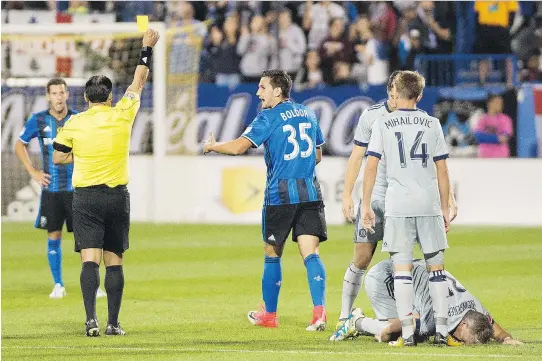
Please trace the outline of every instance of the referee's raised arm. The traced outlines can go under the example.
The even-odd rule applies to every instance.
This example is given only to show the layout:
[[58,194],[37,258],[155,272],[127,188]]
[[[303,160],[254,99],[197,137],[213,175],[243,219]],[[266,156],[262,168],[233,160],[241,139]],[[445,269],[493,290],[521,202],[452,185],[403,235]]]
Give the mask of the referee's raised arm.
[[150,64],[152,63],[152,47],[156,44],[159,39],[159,35],[157,31],[149,28],[145,33],[143,39],[143,48],[142,48],[138,65],[136,68],[133,80],[130,86],[128,87],[127,92],[133,92],[141,95],[143,89],[148,76]]
[[96,292],[99,286],[99,266],[103,257],[106,268],[105,283],[109,312],[105,335],[125,335],[118,321],[124,287],[123,254],[129,247],[130,209],[130,196],[127,186],[129,182],[129,155],[132,126],[140,106],[140,96],[147,78],[152,58],[152,47],[158,42],[159,34],[150,28],[143,36],[143,45],[132,83],[120,101],[114,107],[112,103],[113,84],[110,79],[103,75],[92,76],[85,85],[84,99],[89,103],[89,110],[73,116],[58,133],[53,144],[55,151],[53,157],[55,163],[63,163],[73,158],[74,163],[73,184],[74,188],[73,205],[73,225],[76,251],[81,253],[82,266],[80,280],[86,315],[86,336],[99,336],[100,332],[96,315]]

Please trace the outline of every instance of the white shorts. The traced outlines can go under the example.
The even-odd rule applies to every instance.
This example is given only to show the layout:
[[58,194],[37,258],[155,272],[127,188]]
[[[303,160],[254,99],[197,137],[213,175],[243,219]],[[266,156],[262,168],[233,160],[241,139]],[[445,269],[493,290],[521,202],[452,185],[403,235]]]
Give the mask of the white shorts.
[[386,216],[384,231],[384,236],[382,250],[384,252],[393,252],[412,253],[414,248],[415,242],[419,244],[421,249],[424,254],[434,253],[448,248],[443,216],[400,217]]
[[367,295],[371,303],[376,319],[383,320],[398,318],[397,310],[394,293],[394,286],[393,267],[391,262],[379,262],[367,272],[364,283]]

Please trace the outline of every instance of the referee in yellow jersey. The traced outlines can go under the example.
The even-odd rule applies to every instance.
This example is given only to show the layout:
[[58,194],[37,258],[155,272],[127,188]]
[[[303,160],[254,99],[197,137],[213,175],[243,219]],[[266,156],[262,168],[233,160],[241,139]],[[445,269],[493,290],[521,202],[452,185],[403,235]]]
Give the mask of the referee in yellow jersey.
[[53,163],[60,164],[75,162],[72,180],[74,188],[73,205],[73,225],[76,251],[81,253],[82,266],[80,281],[86,315],[86,336],[99,336],[100,332],[96,315],[96,292],[100,284],[99,267],[103,255],[104,262],[106,267],[105,286],[108,302],[108,322],[105,335],[125,335],[118,321],[124,286],[124,278],[122,266],[123,254],[129,247],[130,201],[127,185],[129,180],[129,151],[132,126],[140,105],[140,96],[147,78],[152,55],[152,47],[158,42],[159,34],[150,28],[143,36],[143,46],[132,84],[128,88],[122,99],[113,107],[112,102],[112,81],[105,76],[99,75],[91,77],[86,83],[84,96],[89,105],[89,109],[70,118],[58,133],[53,144]]

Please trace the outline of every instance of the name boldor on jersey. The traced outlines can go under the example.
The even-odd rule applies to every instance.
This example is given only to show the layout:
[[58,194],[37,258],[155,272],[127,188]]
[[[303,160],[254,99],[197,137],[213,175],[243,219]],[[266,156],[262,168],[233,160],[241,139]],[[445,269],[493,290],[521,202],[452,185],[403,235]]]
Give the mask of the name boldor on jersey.
[[[354,137],[354,144],[363,147],[367,147],[370,141],[372,132],[372,127],[376,121],[384,119],[391,111],[388,107],[386,102],[376,104],[364,110],[358,121]],[[372,200],[379,199],[384,200],[387,188],[386,171],[386,165],[384,157],[382,157],[379,163],[374,187],[372,196]]]
[[379,158],[386,157],[386,172],[388,184],[385,207],[385,215],[399,217],[430,216],[442,215],[435,167],[434,162],[448,158],[448,151],[439,119],[430,116],[422,110],[413,110],[399,109],[391,113],[386,114],[382,120],[373,124],[371,139],[368,148],[367,154]]

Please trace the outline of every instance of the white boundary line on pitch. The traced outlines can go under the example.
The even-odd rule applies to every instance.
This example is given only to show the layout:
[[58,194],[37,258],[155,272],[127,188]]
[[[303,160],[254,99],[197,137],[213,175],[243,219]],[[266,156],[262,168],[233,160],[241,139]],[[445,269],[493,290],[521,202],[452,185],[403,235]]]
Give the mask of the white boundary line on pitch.
[[94,346],[96,347],[74,346],[2,346],[2,349],[47,349],[100,350],[108,350],[113,351],[117,350],[132,351],[161,351],[184,352],[219,353],[260,353],[264,354],[268,353],[285,354],[313,354],[336,355],[356,355],[391,356],[395,355],[402,356],[420,356],[443,357],[456,357],[475,358],[479,357],[500,358],[522,358],[522,355],[478,354],[466,354],[462,353],[458,354],[448,353],[421,353],[399,352],[376,352],[374,351],[366,352],[362,350],[356,351],[328,351],[324,350],[320,351],[308,350],[258,350],[236,349],[212,349],[190,348],[170,348],[130,347],[112,347]]

